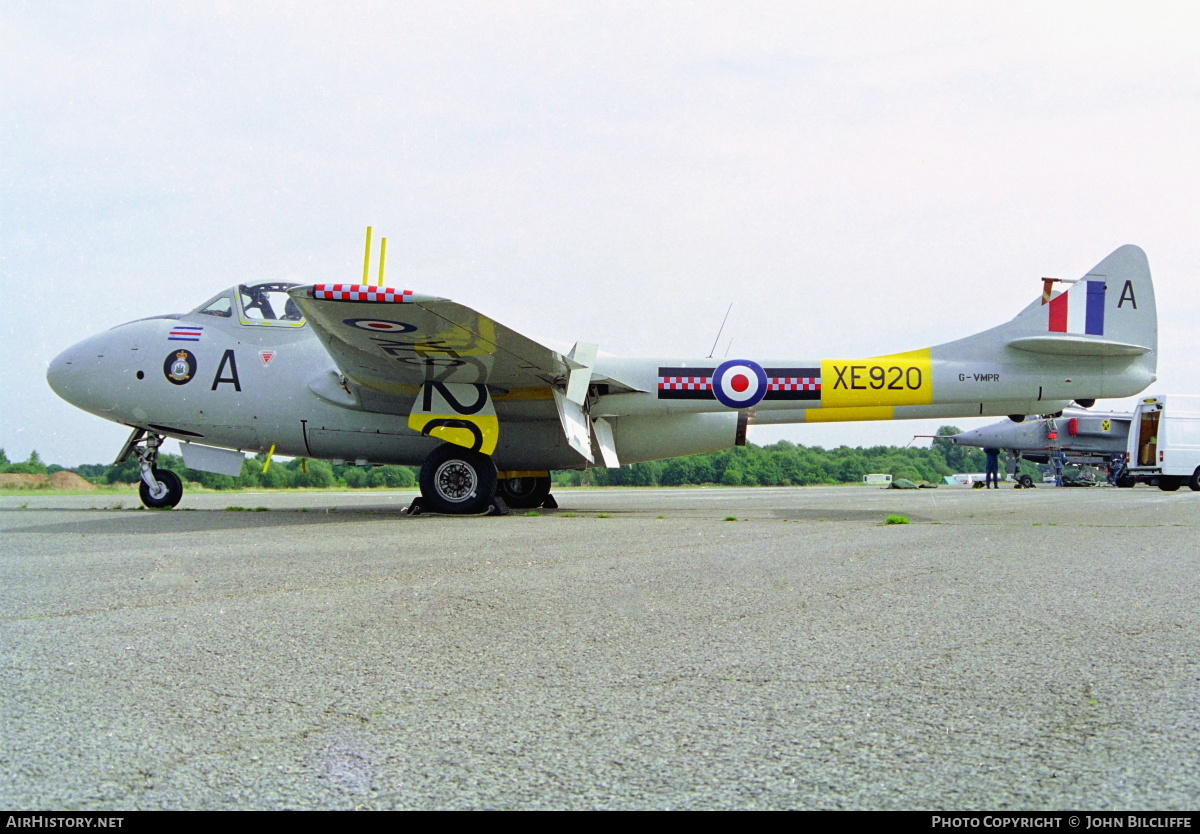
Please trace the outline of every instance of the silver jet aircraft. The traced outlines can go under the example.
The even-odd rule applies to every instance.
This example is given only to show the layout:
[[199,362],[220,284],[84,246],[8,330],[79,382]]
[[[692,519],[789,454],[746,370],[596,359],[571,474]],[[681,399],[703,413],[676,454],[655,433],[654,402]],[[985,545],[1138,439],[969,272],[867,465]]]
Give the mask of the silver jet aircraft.
[[1136,395],[1156,379],[1157,313],[1148,262],[1141,248],[1121,246],[1062,293],[1047,292],[1004,325],[935,347],[859,359],[764,360],[669,357],[640,359],[599,356],[596,345],[579,343],[563,354],[455,301],[415,292],[360,284],[246,284],[226,290],[189,313],[158,316],[121,325],[70,347],[50,363],[47,380],[59,395],[76,406],[133,429],[118,461],[136,455],[142,471],[141,497],[148,506],[175,506],[183,492],[178,476],[155,465],[164,438],[179,439],[188,467],[238,474],[243,452],[264,452],[363,464],[420,465],[420,497],[413,507],[448,513],[504,512],[504,505],[530,508],[550,501],[550,470],[608,466],[707,452],[744,444],[748,425],[1048,413],[1099,398]]
[[950,440],[957,445],[1007,450],[1035,462],[1045,463],[1053,453],[1062,451],[1070,458],[1097,463],[1107,463],[1116,455],[1125,455],[1132,413],[1068,409],[1060,414],[1045,416],[1030,416],[1018,422],[1009,419],[951,436]]
[[1133,486],[1134,480],[1125,476],[1125,454],[1132,417],[1131,412],[1104,412],[1079,409],[1069,409],[1059,413],[1040,416],[1033,415],[1017,420],[1013,417],[978,429],[965,431],[947,438],[957,445],[1005,450],[1009,452],[1009,471],[1021,487],[1033,487],[1033,479],[1028,475],[1017,475],[1020,458],[1044,464],[1058,456],[1058,460],[1107,466],[1109,481],[1118,486]]

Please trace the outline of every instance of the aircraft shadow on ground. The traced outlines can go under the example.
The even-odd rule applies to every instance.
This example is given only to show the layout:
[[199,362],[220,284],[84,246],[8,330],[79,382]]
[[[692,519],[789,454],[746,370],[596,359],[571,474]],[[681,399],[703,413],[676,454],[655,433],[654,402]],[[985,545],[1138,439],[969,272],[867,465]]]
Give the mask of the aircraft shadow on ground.
[[[317,524],[345,524],[380,518],[397,521],[411,518],[398,509],[363,509],[339,508],[335,512],[323,509],[295,510],[237,511],[223,510],[167,511],[136,510],[56,509],[54,513],[75,513],[88,516],[85,520],[23,526],[0,529],[0,533],[119,535],[138,534],[173,534],[238,529],[255,530],[274,527],[292,527]],[[22,510],[18,512],[47,512],[43,510]]]
[[[245,510],[210,509],[161,511],[92,508],[12,511],[23,513],[69,513],[87,517],[77,521],[37,524],[0,528],[0,533],[92,535],[166,534],[171,535],[210,531],[249,530],[313,525],[357,523],[378,518],[393,521],[445,518],[452,518],[461,523],[474,519],[496,521],[495,517],[481,515],[447,516],[432,514],[409,516],[399,508],[358,507],[341,508]],[[887,516],[902,513],[912,523],[930,522],[932,518],[903,511],[829,508],[781,508],[770,511],[773,517],[796,521],[859,522],[881,523]],[[627,512],[591,508],[583,512],[586,516],[600,511],[613,517],[645,515],[647,511]],[[510,517],[520,517],[528,511],[513,510]],[[555,511],[538,510],[549,515]]]

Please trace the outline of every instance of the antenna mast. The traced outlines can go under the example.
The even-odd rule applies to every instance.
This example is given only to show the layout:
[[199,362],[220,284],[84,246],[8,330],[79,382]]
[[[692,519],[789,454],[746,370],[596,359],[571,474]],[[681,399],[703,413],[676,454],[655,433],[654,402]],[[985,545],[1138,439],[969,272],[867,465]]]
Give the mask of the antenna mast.
[[721,334],[732,308],[732,302],[731,302],[724,317],[711,350],[707,358],[713,358]]

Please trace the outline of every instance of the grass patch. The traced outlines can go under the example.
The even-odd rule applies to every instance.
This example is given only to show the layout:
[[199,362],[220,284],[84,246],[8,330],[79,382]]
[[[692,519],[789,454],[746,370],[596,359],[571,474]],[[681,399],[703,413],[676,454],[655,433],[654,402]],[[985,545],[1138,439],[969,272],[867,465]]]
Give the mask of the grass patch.
[[735,522],[739,520],[738,517],[734,516],[730,515],[732,516],[727,516],[723,519],[726,521],[731,521]]
[[523,515],[526,517],[540,517],[542,514],[536,510],[531,510]]
[[610,518],[611,516],[610,514],[604,513],[599,513],[601,514],[597,514],[596,518]]
[[907,524],[911,523],[908,517],[903,515],[889,515],[885,521],[885,525]]

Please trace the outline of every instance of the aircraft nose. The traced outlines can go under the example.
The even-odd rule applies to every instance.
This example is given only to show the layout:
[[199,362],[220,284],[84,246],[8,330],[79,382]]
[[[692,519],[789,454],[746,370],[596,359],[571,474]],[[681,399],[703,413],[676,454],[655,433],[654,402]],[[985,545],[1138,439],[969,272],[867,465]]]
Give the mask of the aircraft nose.
[[58,355],[51,361],[47,370],[47,382],[58,396],[75,406],[92,413],[109,412],[115,408],[115,403],[102,378],[103,352],[96,349],[93,340],[89,339],[72,346]]
[[969,430],[950,437],[951,441],[956,445],[960,445],[977,446],[982,445],[982,440],[981,433],[977,430]]
[[71,387],[71,379],[76,371],[73,354],[75,348],[71,347],[60,353],[50,362],[46,375],[48,384],[57,395],[70,402],[69,391]]

